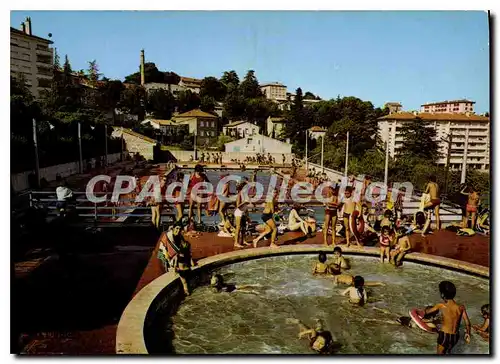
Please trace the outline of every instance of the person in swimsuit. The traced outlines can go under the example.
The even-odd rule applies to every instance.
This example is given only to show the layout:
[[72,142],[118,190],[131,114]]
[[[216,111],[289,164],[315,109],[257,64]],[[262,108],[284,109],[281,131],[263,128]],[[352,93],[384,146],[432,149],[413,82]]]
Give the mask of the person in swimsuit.
[[188,297],[190,294],[189,286],[187,281],[190,275],[192,267],[196,266],[192,258],[191,246],[189,242],[182,238],[180,243],[178,256],[175,268],[175,270],[179,275],[185,293]]
[[244,248],[243,242],[242,225],[245,218],[247,206],[248,206],[248,201],[246,201],[244,197],[243,189],[246,184],[245,182],[241,182],[236,186],[237,195],[236,204],[234,212],[235,222],[234,239],[234,248]]
[[180,248],[183,239],[184,239],[181,233],[182,229],[182,225],[180,222],[176,222],[172,228],[167,232],[162,234],[158,253],[158,257],[162,262],[167,273],[171,267],[172,268],[175,269]]
[[[228,204],[224,201],[228,198],[230,187],[229,189],[229,184],[230,183],[226,182],[223,187],[221,193],[221,197],[224,197],[219,199],[219,213],[221,220],[221,221],[225,226],[226,222],[226,214],[227,206]],[[228,176],[223,174],[222,179]]]
[[383,264],[386,256],[389,262],[390,260],[390,250],[391,244],[393,240],[393,236],[391,236],[391,230],[388,226],[384,226],[381,231],[379,235],[380,255],[381,264],[382,262]]
[[345,269],[349,269],[349,265],[346,260],[342,255],[342,249],[338,246],[336,246],[333,251],[333,257],[331,263],[332,264],[340,266],[340,268]]
[[333,337],[331,332],[323,330],[323,322],[317,318],[315,328],[311,328],[302,323],[300,320],[294,318],[290,318],[285,321],[290,324],[295,324],[299,325],[299,334],[298,336],[300,340],[305,337],[309,339],[309,344],[311,349],[321,354],[329,354],[333,353]]
[[[350,245],[350,233],[349,222],[351,215],[356,208],[356,204],[353,200],[352,194],[353,188],[349,186],[345,189],[344,196],[341,202],[343,213],[343,221],[345,229],[346,235],[346,243],[348,248]],[[356,242],[358,246],[362,246],[359,242],[356,237]]]
[[322,275],[329,274],[329,267],[327,263],[326,265],[327,258],[325,253],[319,253],[318,257],[318,261],[314,266],[313,271],[313,275],[317,275],[318,274]]
[[348,288],[342,292],[342,296],[349,296],[349,302],[353,304],[358,304],[356,305],[362,306],[366,303],[368,299],[366,290],[364,287],[364,278],[360,276],[355,276],[352,283],[352,286]]
[[[413,321],[411,317],[407,316],[399,315],[387,310],[376,307],[373,307],[373,309],[383,312],[385,314],[392,316],[398,316],[393,320],[386,320],[366,318],[363,319],[363,322],[377,322],[390,324],[395,325],[399,325],[410,328],[419,328]],[[436,312],[424,316],[425,317],[421,318],[422,322],[425,322],[427,326],[437,333],[438,331],[437,327],[441,322]],[[427,306],[426,309],[432,308],[432,306]]]
[[396,239],[396,244],[390,252],[390,263],[397,267],[401,265],[401,262],[405,255],[411,251],[412,246],[409,238],[406,234],[406,228],[402,228],[396,234],[395,241]]
[[[340,265],[336,264],[329,264],[329,272],[333,278],[334,280],[335,285],[354,285],[354,276],[348,274],[342,273]],[[376,281],[374,282],[370,282],[366,281],[365,283],[364,281],[364,286],[385,286],[385,283]]]
[[432,174],[429,178],[429,181],[424,192],[425,193],[430,195],[430,201],[424,205],[424,209],[427,213],[427,219],[426,223],[422,232],[422,236],[425,236],[425,233],[429,227],[431,222],[431,217],[433,209],[436,217],[436,229],[440,230],[441,226],[440,221],[440,205],[441,201],[439,197],[440,195],[439,187],[436,181],[436,176]]
[[393,220],[392,222],[393,215],[392,211],[388,209],[384,212],[383,220],[382,218],[380,225],[382,229],[384,227],[386,226],[390,228],[392,230],[394,226],[393,225]]
[[481,307],[481,314],[484,320],[483,325],[481,326],[477,325],[473,325],[472,327],[485,341],[489,341],[490,325],[490,304],[486,304]]
[[465,219],[466,225],[463,227],[466,228],[470,216],[471,219],[471,228],[474,229],[476,228],[476,220],[479,202],[480,200],[480,196],[478,192],[472,187],[471,187],[468,195],[468,199],[466,207],[466,214]]
[[271,232],[271,240],[270,247],[275,248],[280,247],[276,244],[277,236],[277,232],[278,232],[274,218],[274,214],[277,213],[276,208],[276,201],[278,194],[276,190],[271,201],[266,201],[264,205],[264,209],[262,215],[262,219],[266,226],[264,230],[258,237],[253,240],[253,246],[256,248],[259,241]]
[[466,332],[464,338],[468,345],[470,342],[470,337],[471,327],[469,318],[467,314],[465,306],[457,304],[454,299],[456,295],[456,287],[451,281],[443,281],[439,283],[440,295],[444,302],[436,304],[434,307],[422,310],[424,315],[432,314],[432,313],[440,311],[442,316],[442,325],[438,333],[437,346],[437,355],[450,354],[452,349],[457,343],[460,337],[459,330],[461,320],[463,317],[466,327]]
[[324,245],[328,246],[328,232],[331,227],[331,233],[332,245],[335,246],[336,229],[338,210],[338,189],[331,186],[327,187],[326,197],[329,201],[325,205],[325,210],[323,230],[323,241]]
[[300,205],[296,204],[294,204],[292,209],[289,214],[288,219],[288,229],[291,231],[296,231],[300,229],[304,234],[304,236],[307,236],[308,238],[312,237],[312,236],[309,230],[310,229],[312,230],[311,226],[303,219],[299,216],[298,212],[300,209]]
[[[190,182],[189,180],[188,194],[190,197],[188,219],[191,223],[193,216],[193,210],[195,202],[197,206],[197,220],[198,224],[201,224],[201,207],[202,203],[200,201],[200,197],[196,194],[192,193],[192,189],[199,183],[205,182],[209,182],[208,179],[204,173],[203,166],[199,165],[195,165],[194,173],[191,177]],[[202,158],[204,158],[203,155],[202,153]]]
[[237,285],[229,283],[225,283],[222,275],[213,273],[210,280],[210,285],[215,293],[219,293],[224,292],[231,293],[236,291],[255,294],[259,295],[260,293],[254,290],[253,288],[262,286],[260,284],[246,285]]

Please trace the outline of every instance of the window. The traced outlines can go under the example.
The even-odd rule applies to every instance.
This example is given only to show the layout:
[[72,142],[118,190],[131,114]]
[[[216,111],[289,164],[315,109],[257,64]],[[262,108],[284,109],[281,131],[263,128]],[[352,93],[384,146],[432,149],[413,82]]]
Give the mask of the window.
[[248,138],[247,141],[248,146],[250,144],[251,144],[253,139],[252,138]]
[[204,121],[201,121],[200,123],[200,127],[204,127],[205,125]]
[[200,131],[200,136],[204,136],[204,131]]
[[215,122],[214,120],[212,123],[212,127],[216,127]]

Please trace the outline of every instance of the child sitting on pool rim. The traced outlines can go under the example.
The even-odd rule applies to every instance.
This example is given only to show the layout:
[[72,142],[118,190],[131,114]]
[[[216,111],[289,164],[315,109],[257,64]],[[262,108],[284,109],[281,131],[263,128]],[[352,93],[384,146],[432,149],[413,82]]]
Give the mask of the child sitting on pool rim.
[[461,319],[464,319],[466,327],[466,331],[464,338],[468,345],[470,342],[470,331],[471,327],[469,318],[467,314],[465,306],[457,304],[454,299],[456,295],[456,287],[451,281],[443,281],[439,283],[440,295],[444,302],[437,304],[431,308],[427,308],[423,310],[423,314],[426,315],[440,311],[442,314],[442,325],[438,333],[437,346],[437,355],[450,354],[452,349],[457,343],[459,339],[459,330]]
[[300,340],[304,337],[308,337],[309,341],[310,348],[320,354],[331,354],[333,351],[333,338],[331,332],[323,330],[323,323],[317,318],[315,328],[311,328],[302,323],[299,319],[291,318],[287,319],[287,323],[292,324],[298,324],[300,331],[298,336]]
[[225,283],[222,275],[213,273],[210,280],[210,285],[216,293],[225,292],[230,293],[236,291],[244,292],[249,293],[253,293],[258,295],[259,293],[249,288],[260,287],[260,284],[248,285],[237,285],[229,283]]
[[[175,271],[179,274],[181,283],[182,283],[185,294],[189,297],[190,292],[187,280],[191,272],[191,268],[195,266],[195,264],[192,258],[191,247],[190,243],[183,238],[182,237],[179,247],[179,251],[177,255],[177,260],[176,262]],[[174,226],[174,230],[178,227],[182,228],[182,224],[178,221]]]
[[484,340],[489,341],[490,325],[490,304],[486,304],[481,307],[481,314],[483,317],[484,321],[482,326],[477,325],[473,325],[472,327]]

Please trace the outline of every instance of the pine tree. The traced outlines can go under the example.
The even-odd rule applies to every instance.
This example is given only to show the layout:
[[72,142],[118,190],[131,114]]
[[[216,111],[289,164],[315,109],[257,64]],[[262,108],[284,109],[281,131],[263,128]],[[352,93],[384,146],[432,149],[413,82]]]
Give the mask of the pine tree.
[[91,82],[95,84],[98,80],[100,75],[99,73],[99,69],[96,60],[95,60],[87,62],[89,63],[88,73],[88,77]]
[[246,75],[244,79],[241,83],[240,87],[243,98],[248,99],[254,98],[261,97],[262,95],[258,81],[253,70],[249,70]]
[[54,57],[53,68],[54,72],[56,72],[61,70],[60,63],[60,58],[57,51],[57,48],[55,48],[54,51]]
[[417,158],[426,160],[433,163],[439,158],[438,145],[436,141],[436,130],[430,126],[428,122],[418,117],[414,118],[416,119],[406,122],[405,125],[401,128],[401,132],[403,139],[403,146],[399,149],[397,151],[398,158],[402,157],[407,158]]

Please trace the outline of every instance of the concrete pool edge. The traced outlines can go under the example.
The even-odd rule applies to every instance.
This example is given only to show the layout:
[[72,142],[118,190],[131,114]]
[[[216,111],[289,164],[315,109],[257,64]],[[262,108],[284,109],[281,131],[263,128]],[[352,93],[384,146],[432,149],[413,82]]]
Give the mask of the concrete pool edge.
[[[147,315],[153,302],[161,293],[177,281],[178,275],[170,271],[160,276],[141,289],[129,303],[123,312],[117,327],[116,338],[116,354],[149,354],[145,343],[144,331]],[[207,257],[199,261],[195,270],[231,264],[243,260],[291,254],[303,254],[325,252],[332,252],[332,248],[319,245],[290,245],[274,249],[267,247],[239,250]],[[429,264],[449,269],[456,270],[489,279],[489,268],[453,259],[420,253],[410,253],[404,258],[408,261]],[[380,252],[379,248],[373,247],[358,248],[354,247],[342,247],[343,252],[347,255],[379,256]]]

